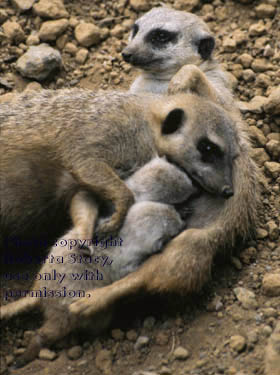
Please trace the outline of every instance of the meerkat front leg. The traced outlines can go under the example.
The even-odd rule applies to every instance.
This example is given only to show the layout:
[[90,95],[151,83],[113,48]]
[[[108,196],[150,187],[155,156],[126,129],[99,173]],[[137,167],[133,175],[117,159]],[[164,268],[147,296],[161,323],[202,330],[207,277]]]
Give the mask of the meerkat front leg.
[[[70,213],[73,225],[78,237],[77,236],[77,240],[83,240],[79,243],[86,244],[87,249],[89,249],[91,256],[93,253],[93,245],[89,243],[92,238],[94,230],[98,216],[98,205],[95,199],[86,191],[80,191],[74,195],[70,204]],[[84,248],[84,245],[81,246]]]
[[[111,233],[112,234],[116,233],[122,224],[129,207],[131,206],[134,201],[133,193],[130,190],[120,178],[116,174],[110,166],[103,162],[97,162],[90,159],[83,161],[82,165],[77,168],[73,168],[72,173],[74,177],[83,189],[93,193],[96,197],[101,198],[104,202],[110,201],[113,203],[115,211],[109,219],[103,221],[98,229],[103,234]],[[78,225],[82,222],[79,213],[79,204],[81,204],[80,198],[78,200],[78,205],[74,202],[74,212],[78,206],[76,218]]]
[[206,280],[209,278],[212,261],[217,249],[211,243],[210,239],[213,235],[211,231],[207,229],[187,229],[170,241],[162,252],[151,257],[137,270],[129,274],[123,278],[109,285],[99,289],[94,289],[89,292],[91,298],[81,298],[70,305],[68,310],[75,316],[86,318],[101,312],[110,311],[113,307],[115,303],[121,299],[141,293],[158,293],[175,292],[183,294],[190,293],[199,290]]
[[193,65],[184,65],[173,77],[170,82],[168,88],[168,94],[172,95],[183,92],[185,93],[188,92],[198,94],[198,95],[209,99],[215,102],[219,101],[217,100],[217,94],[215,89],[206,76],[197,66]]

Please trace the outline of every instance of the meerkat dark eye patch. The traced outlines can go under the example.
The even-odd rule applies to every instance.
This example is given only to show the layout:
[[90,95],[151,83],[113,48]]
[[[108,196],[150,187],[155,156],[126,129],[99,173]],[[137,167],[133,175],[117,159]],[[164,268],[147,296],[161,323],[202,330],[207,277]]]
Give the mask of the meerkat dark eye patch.
[[224,153],[218,145],[212,142],[207,138],[203,137],[198,141],[197,146],[197,150],[200,152],[201,156],[201,160],[206,163],[213,163],[219,159],[223,158],[224,154]]
[[211,36],[206,36],[208,37],[204,37],[198,41],[198,51],[202,58],[202,59],[206,60],[209,59],[212,53],[215,46],[215,39]]
[[162,127],[162,133],[163,135],[167,135],[171,134],[175,132],[182,126],[185,119],[185,114],[183,110],[179,108],[175,108],[177,109],[174,109],[170,112],[169,113],[163,122]]
[[145,38],[145,41],[151,44],[155,48],[160,49],[165,48],[167,44],[171,42],[176,43],[178,35],[178,33],[162,29],[154,29],[147,34]]
[[134,38],[136,35],[139,29],[139,26],[135,23],[132,27],[131,33],[131,37]]

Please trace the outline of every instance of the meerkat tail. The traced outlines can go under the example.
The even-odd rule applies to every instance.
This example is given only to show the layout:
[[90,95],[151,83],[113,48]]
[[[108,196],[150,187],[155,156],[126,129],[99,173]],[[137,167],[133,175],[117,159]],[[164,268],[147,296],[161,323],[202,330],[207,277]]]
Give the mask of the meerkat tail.
[[9,304],[0,307],[0,320],[13,318],[12,317],[21,313],[29,311],[36,307],[38,305],[39,305],[40,300],[41,299],[28,296],[26,297],[18,300]]

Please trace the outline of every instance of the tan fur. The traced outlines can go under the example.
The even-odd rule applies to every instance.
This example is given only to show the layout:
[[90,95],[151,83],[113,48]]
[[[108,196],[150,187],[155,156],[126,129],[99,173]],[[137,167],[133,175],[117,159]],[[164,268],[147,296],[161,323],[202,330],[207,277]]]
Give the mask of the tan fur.
[[[70,315],[67,306],[74,302],[78,297],[72,298],[68,296],[55,298],[51,296],[54,291],[61,291],[65,286],[67,293],[71,290],[87,291],[93,288],[99,288],[115,281],[138,268],[145,258],[159,251],[166,242],[180,232],[184,226],[179,214],[175,210],[172,205],[177,203],[184,202],[196,191],[187,175],[171,164],[161,158],[155,158],[129,178],[126,182],[134,193],[136,202],[129,210],[122,229],[119,234],[118,245],[113,251],[107,248],[103,248],[101,243],[95,247],[92,257],[83,254],[82,250],[77,247],[80,231],[78,226],[67,232],[51,249],[48,258],[63,259],[63,262],[58,264],[47,261],[38,272],[42,275],[58,272],[65,277],[60,284],[55,280],[39,280],[34,283],[27,297],[1,307],[0,312],[1,319],[8,319],[17,314],[31,309],[39,306],[44,312],[45,322],[32,339],[24,355],[17,360],[17,365],[20,366],[35,358],[42,346],[49,345],[73,330],[84,326],[88,329],[88,321],[76,319]],[[83,201],[78,206],[80,215],[90,228],[92,224],[92,214],[97,217],[97,202],[86,192],[79,192],[74,199],[74,206],[79,202],[79,198],[83,195]],[[111,322],[112,310],[105,317],[101,314],[101,321],[93,325],[93,332],[96,334]],[[85,271],[94,275],[93,279],[83,279],[76,280],[71,278],[72,273],[82,275]],[[65,241],[71,245],[71,249],[63,245]],[[73,261],[83,259],[83,262]],[[96,259],[100,261],[96,264]]]
[[[75,89],[55,91],[47,90],[35,94],[21,95],[11,103],[1,105],[0,110],[1,134],[0,144],[1,148],[0,169],[1,197],[0,229],[3,239],[15,236],[23,237],[27,235],[43,237],[46,230],[54,229],[54,233],[48,235],[48,239],[55,239],[67,230],[65,223],[69,215],[69,206],[75,194],[81,191],[87,191],[100,201],[113,203],[115,210],[110,220],[102,223],[101,233],[114,232],[122,222],[129,206],[133,200],[133,195],[122,180],[157,155],[165,155],[180,166],[194,179],[199,178],[195,162],[199,163],[199,154],[194,155],[195,142],[207,127],[204,118],[206,113],[209,118],[209,127],[218,137],[223,147],[235,147],[237,140],[232,129],[233,123],[223,110],[208,100],[193,94],[158,98],[152,95],[136,96],[126,93],[118,93],[94,94],[88,91]],[[219,174],[209,182],[206,177],[198,181],[203,187],[219,195],[223,194],[224,186],[230,183],[230,161],[226,161]],[[87,203],[80,194],[77,205],[73,200],[70,211],[72,221],[80,233],[80,238],[91,237],[94,223],[88,228],[79,213],[79,206]],[[178,129],[173,130],[171,135],[162,133],[167,118],[169,127],[181,122]],[[177,119],[167,117],[178,109],[184,115]],[[228,151],[230,158],[234,157],[233,153]]]
[[[79,189],[85,189],[104,201],[112,201],[115,206],[115,212],[109,222],[104,221],[102,229],[104,233],[113,232],[119,227],[133,198],[132,194],[120,178],[125,177],[155,156],[157,151],[151,128],[157,124],[151,119],[138,114],[143,114],[143,108],[147,103],[127,94],[116,93],[95,95],[82,90],[63,90],[54,92],[46,90],[40,93],[19,96],[11,105],[2,104],[0,108],[1,134],[1,167],[0,171],[1,189],[1,202],[0,225],[2,237],[24,235],[33,231],[40,236],[53,217],[53,226],[59,227],[60,222],[64,223],[68,213],[67,208],[73,197]],[[79,214],[79,205],[83,204],[81,195],[78,203],[71,208],[72,221],[80,228],[80,238],[91,238],[94,222],[89,229],[83,224],[83,219]],[[66,229],[63,224],[59,234]],[[32,198],[27,199],[32,191]]]
[[[226,200],[222,197],[223,191],[222,187],[226,181],[231,184],[232,174],[232,165],[233,161],[237,156],[242,143],[239,139],[240,135],[235,129],[235,125],[229,114],[206,98],[199,97],[197,94],[181,94],[183,95],[174,96],[167,98],[155,99],[150,108],[147,112],[151,111],[150,118],[151,124],[149,123],[152,129],[147,140],[151,142],[151,138],[157,140],[157,147],[149,147],[146,144],[145,157],[149,156],[150,158],[158,151],[165,154],[171,159],[182,166],[186,171],[190,170],[190,175],[194,174],[194,178],[202,178],[206,188],[212,189],[216,189],[215,194],[206,193],[203,189],[200,196],[189,203],[193,212],[187,222],[187,226],[199,228],[205,226],[204,220],[210,220],[209,214],[215,213],[218,208],[223,209]],[[199,249],[195,248],[194,256],[200,256],[197,260],[199,264],[188,264],[189,258],[184,263],[184,255],[179,253],[184,252],[185,243],[182,240],[183,233],[174,240],[178,244],[177,248],[178,252],[175,257],[168,266],[164,264],[167,273],[176,273],[170,280],[165,282],[157,270],[157,265],[149,260],[145,264],[150,265],[148,269],[148,275],[151,271],[155,273],[151,279],[151,290],[157,291],[172,290],[177,290],[190,281],[192,290],[196,289],[192,279],[192,272],[200,271],[200,266],[204,278],[208,275],[205,272],[205,266],[209,270],[211,266],[211,256],[201,258],[201,252],[208,248],[210,255],[216,251],[216,247],[212,248],[207,242],[207,238],[208,232],[204,230],[203,235],[198,237],[199,245]],[[21,365],[34,358],[42,345],[47,345],[61,337],[71,330],[80,325],[80,314],[69,315],[65,313],[65,307],[60,304],[50,304],[47,300],[43,299],[43,303],[46,316],[46,322],[43,327],[39,329],[38,333],[31,342],[26,352],[19,362]],[[83,185],[79,186],[75,186],[75,182],[68,176],[66,170],[61,178],[65,182],[55,186],[55,195],[62,200],[68,189],[72,188],[77,193],[73,193],[70,206],[74,227],[61,238],[68,239],[80,238],[80,234],[83,233],[80,224],[85,218],[89,218],[89,223],[86,219],[82,226],[82,228],[91,228],[98,212],[94,197],[90,192],[85,192]],[[204,177],[203,174],[210,168],[206,163],[200,172],[201,157],[196,148],[201,135],[205,138],[209,137],[212,141],[217,143],[225,152],[223,159],[223,168],[216,168],[216,164]],[[123,284],[121,281],[119,290],[103,288],[106,297],[104,300],[106,307],[123,293],[128,294],[136,292],[144,286],[144,291],[150,291],[150,287],[146,289],[146,284],[150,285],[148,280],[144,279],[142,271],[140,273],[140,279],[135,279],[139,273],[133,273],[134,277],[128,276],[121,280],[133,280]],[[134,112],[132,118],[128,120],[134,123],[137,119],[142,125],[142,108],[139,104],[144,99],[132,97],[128,94],[108,94],[107,99],[116,98],[121,102],[124,97],[126,101],[127,112],[130,109],[129,105],[134,105]],[[180,119],[180,128],[170,135],[161,136],[161,132],[169,116],[174,114],[174,111],[184,116]],[[91,285],[87,282],[86,284],[79,283],[79,288],[88,290],[88,288],[99,286],[100,287],[111,283],[113,280],[107,270],[104,274],[107,275],[102,281],[93,280]],[[92,98],[92,94],[73,91],[73,96],[75,101],[81,97],[88,100]],[[91,308],[91,305],[95,299],[95,293],[99,292],[95,288],[87,299],[86,305]],[[81,135],[83,135],[83,127],[88,125],[92,126],[87,118],[84,123],[79,122]],[[111,125],[120,126],[117,124],[112,124],[113,119],[115,118],[113,114],[106,112],[106,119],[109,119]],[[54,254],[61,254],[65,249],[54,246],[52,250]],[[94,312],[96,320],[99,315],[98,309],[103,302],[98,300],[95,306],[98,308]],[[136,165],[145,164],[145,158],[141,159],[141,152],[138,156],[140,161],[135,160]],[[113,306],[110,306],[105,324],[109,322]],[[188,239],[190,242],[189,246],[195,246],[195,235]],[[178,272],[173,271],[174,263],[180,262]],[[80,309],[80,305],[73,302],[73,311]],[[143,128],[137,141],[143,141]],[[78,150],[80,152],[79,157],[88,155],[83,153],[83,147]],[[36,185],[32,185],[38,199],[41,197],[36,190]],[[110,131],[111,128],[100,128],[100,132]],[[190,272],[189,277],[186,282],[185,269]],[[5,318],[5,305],[2,310],[2,317]],[[39,201],[34,203],[35,208],[43,202]],[[66,138],[73,137],[72,129]],[[104,110],[103,106],[99,109],[98,116],[102,115],[101,109]],[[63,267],[59,265],[58,271],[63,273]],[[40,288],[39,283],[35,283],[34,289]],[[109,292],[109,299],[107,299],[107,291],[113,291],[112,296]],[[134,188],[132,183],[129,187],[137,190],[137,183]],[[71,268],[67,268],[68,272],[76,272]],[[101,305],[100,316],[103,317],[103,310]],[[150,226],[157,228],[159,221],[155,224]],[[13,303],[14,310],[16,314],[16,303]],[[171,224],[167,224],[166,228],[171,229]],[[174,188],[176,184],[172,183],[170,187]],[[134,231],[139,229],[136,223]],[[172,117],[171,126],[175,125]],[[61,132],[69,132],[62,128]],[[123,115],[124,119],[126,118],[122,112],[118,116]],[[164,188],[165,179],[163,179],[162,183]],[[209,206],[209,210],[205,211],[207,205]],[[141,216],[147,217],[147,212]],[[84,270],[84,266],[81,267],[80,272]],[[41,99],[37,98],[38,102],[41,103]],[[145,265],[139,269],[141,270],[146,267]],[[111,133],[118,130],[112,129]],[[100,328],[98,323],[95,328]],[[120,169],[120,175],[124,175]],[[163,257],[163,263],[167,260]],[[103,103],[106,98],[102,97]],[[182,255],[183,263],[181,263],[181,256]],[[65,300],[66,305],[70,302]],[[161,271],[161,260],[159,266]],[[67,94],[72,97],[69,91]],[[135,153],[135,148],[131,152]],[[54,187],[49,185],[49,189]],[[71,112],[72,116],[76,113]],[[117,285],[117,282],[111,285]],[[180,283],[177,282],[179,277]],[[74,216],[72,212],[76,212]],[[250,215],[253,214],[250,210]],[[206,114],[208,118],[206,121]],[[149,153],[147,156],[147,149]],[[199,282],[202,283],[204,279]],[[70,288],[74,286],[69,285]],[[233,238],[235,238],[235,232]]]
[[[191,201],[192,214],[187,223],[188,229],[184,231],[169,243],[160,254],[153,255],[135,272],[116,282],[99,290],[93,291],[90,299],[81,299],[70,306],[70,311],[76,316],[81,318],[95,315],[101,311],[109,311],[118,300],[129,296],[136,295],[140,292],[148,294],[171,292],[186,294],[200,289],[205,282],[209,279],[213,258],[219,250],[231,249],[235,246],[237,239],[246,240],[254,231],[257,220],[257,208],[260,203],[259,186],[259,171],[249,155],[251,146],[248,138],[246,126],[241,120],[238,114],[234,108],[227,114],[235,120],[235,129],[240,149],[239,156],[233,161],[233,174],[234,196],[226,201],[206,192]],[[207,121],[208,114],[200,112],[201,120]],[[200,77],[196,81],[206,82],[202,72]],[[195,67],[194,71],[196,78],[200,73]],[[211,93],[211,84],[209,88],[202,92]],[[170,86],[176,87],[176,82]]]
[[39,306],[40,302],[40,300],[35,298],[30,297],[26,297],[18,300],[14,302],[0,307],[0,319],[9,319],[16,315],[33,309],[34,308]]
[[[64,212],[63,208],[55,206],[57,201],[70,202],[75,193],[81,188],[89,191],[100,199],[114,202],[115,210],[110,221],[103,223],[102,231],[106,233],[115,231],[121,224],[128,208],[134,200],[132,194],[120,178],[121,170],[127,168],[130,174],[138,165],[146,162],[157,152],[147,120],[140,118],[134,132],[134,125],[131,120],[139,108],[135,105],[135,98],[128,99],[126,94],[97,95],[81,90],[63,90],[54,92],[46,90],[39,93],[19,96],[13,103],[0,105],[1,134],[1,169],[0,173],[1,185],[1,212],[0,225],[2,231],[8,230],[11,235],[19,233],[38,221],[43,228],[45,224],[46,198],[49,202],[53,217],[59,217],[59,211]],[[29,218],[24,217],[20,212],[28,212]],[[134,157],[126,149],[135,150]],[[34,198],[27,199],[32,190]],[[120,143],[124,148],[116,152]],[[86,232],[90,230],[86,228],[81,231]],[[76,213],[74,208],[72,215]]]

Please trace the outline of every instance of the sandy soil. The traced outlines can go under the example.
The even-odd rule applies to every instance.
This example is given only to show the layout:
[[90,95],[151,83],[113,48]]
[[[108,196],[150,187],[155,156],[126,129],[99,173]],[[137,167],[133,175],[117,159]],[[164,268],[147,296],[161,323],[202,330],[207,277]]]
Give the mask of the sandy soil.
[[[264,352],[269,338],[280,316],[280,296],[269,297],[263,290],[263,277],[268,274],[280,273],[280,239],[279,235],[280,207],[280,175],[271,175],[264,165],[265,161],[279,162],[279,152],[271,154],[268,142],[272,140],[280,141],[280,117],[266,115],[260,107],[244,114],[246,122],[251,128],[256,158],[265,175],[267,186],[263,193],[264,211],[260,213],[261,224],[258,230],[258,238],[249,242],[245,248],[237,248],[234,256],[217,260],[213,268],[212,279],[198,295],[177,299],[165,297],[139,300],[120,307],[111,330],[100,337],[73,335],[59,343],[48,352],[49,360],[38,359],[21,369],[9,373],[15,375],[60,374],[87,375],[91,374],[154,375],[241,375],[264,374]],[[122,60],[121,52],[127,42],[129,30],[134,20],[145,11],[158,4],[158,1],[136,0],[101,1],[81,0],[65,0],[64,4],[67,11],[68,26],[61,34],[46,42],[60,51],[64,67],[50,78],[40,83],[43,88],[81,87],[95,90],[99,88],[127,89],[137,72]],[[272,90],[280,85],[280,8],[278,0],[256,1],[196,1],[171,0],[162,2],[180,9],[191,10],[203,17],[217,38],[217,54],[225,69],[231,73],[237,99],[247,102],[257,96],[268,97]],[[16,61],[38,37],[38,31],[46,19],[30,10],[21,13],[15,4],[28,2],[2,0],[0,6],[0,101],[9,100],[10,93],[22,91],[27,88],[41,88],[33,79],[23,78],[15,69]],[[0,374],[7,374],[9,366],[26,345],[31,332],[40,326],[43,317],[38,313],[23,315],[1,324],[1,365]],[[93,23],[99,27],[101,41],[90,47],[81,46],[75,38],[74,28],[82,21]],[[241,287],[254,293],[254,307],[246,307],[238,300],[234,289]],[[16,22],[22,28],[22,36],[7,38],[3,26],[7,20]],[[9,288],[28,287],[28,283],[20,282],[9,283]],[[259,4],[265,4],[265,9],[259,8]]]

